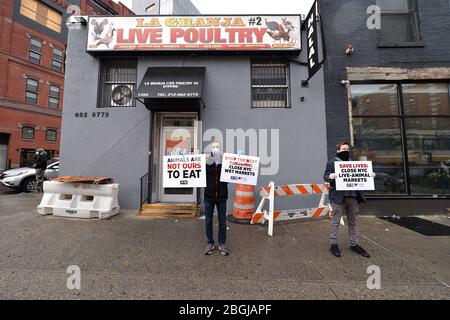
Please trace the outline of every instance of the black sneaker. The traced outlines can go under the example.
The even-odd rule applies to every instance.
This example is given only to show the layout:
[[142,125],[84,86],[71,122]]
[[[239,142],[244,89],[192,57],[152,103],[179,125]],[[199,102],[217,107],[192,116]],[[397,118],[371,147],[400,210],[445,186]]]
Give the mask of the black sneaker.
[[341,256],[339,248],[337,244],[332,244],[330,250],[330,251],[334,256],[339,257]]
[[350,246],[350,249],[360,255],[364,257],[369,258],[370,256],[363,248],[358,245],[353,245],[355,246]]
[[214,244],[207,244],[205,248],[204,249],[203,253],[206,255],[211,255],[215,247]]
[[229,252],[225,244],[221,244],[220,246],[219,244],[219,249],[222,254],[222,255],[227,256],[229,255]]

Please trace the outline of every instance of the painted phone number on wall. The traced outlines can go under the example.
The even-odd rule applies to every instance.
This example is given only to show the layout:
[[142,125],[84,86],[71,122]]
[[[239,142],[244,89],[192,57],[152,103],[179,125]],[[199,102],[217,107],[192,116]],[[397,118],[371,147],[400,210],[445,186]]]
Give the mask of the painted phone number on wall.
[[75,115],[76,118],[90,118],[88,117],[97,118],[109,118],[109,112],[94,112],[90,113],[84,112],[76,112]]

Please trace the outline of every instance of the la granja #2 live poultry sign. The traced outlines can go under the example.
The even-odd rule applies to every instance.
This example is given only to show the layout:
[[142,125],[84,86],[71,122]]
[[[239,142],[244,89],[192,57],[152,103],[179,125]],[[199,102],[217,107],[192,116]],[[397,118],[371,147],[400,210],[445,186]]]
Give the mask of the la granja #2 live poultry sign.
[[87,51],[100,51],[161,50],[168,51],[177,50],[282,50],[301,51],[301,23],[300,16],[179,16],[104,17],[93,16],[89,18]]

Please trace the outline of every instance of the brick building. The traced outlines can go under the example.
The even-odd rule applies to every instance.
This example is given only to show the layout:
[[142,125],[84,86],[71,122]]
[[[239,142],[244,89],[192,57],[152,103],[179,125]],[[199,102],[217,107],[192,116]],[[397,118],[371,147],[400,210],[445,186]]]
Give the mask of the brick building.
[[0,2],[0,164],[0,171],[10,168],[31,165],[35,149],[44,147],[52,157],[59,157],[59,148],[61,121],[61,111],[64,92],[64,66],[67,35],[66,21],[71,13],[86,15],[131,15],[132,11],[122,4],[117,4],[110,0],[74,0],[70,1],[50,0],[8,0]]
[[326,47],[326,59],[324,65],[325,91],[329,158],[334,155],[336,142],[347,140],[353,142],[356,160],[371,160],[377,173],[376,191],[369,193],[373,203],[382,211],[385,203],[391,202],[397,213],[403,210],[411,214],[417,208],[430,209],[433,205],[448,209],[450,192],[450,50],[450,3],[446,0],[427,1],[423,0],[362,0],[358,1],[338,0],[320,0],[322,26]]

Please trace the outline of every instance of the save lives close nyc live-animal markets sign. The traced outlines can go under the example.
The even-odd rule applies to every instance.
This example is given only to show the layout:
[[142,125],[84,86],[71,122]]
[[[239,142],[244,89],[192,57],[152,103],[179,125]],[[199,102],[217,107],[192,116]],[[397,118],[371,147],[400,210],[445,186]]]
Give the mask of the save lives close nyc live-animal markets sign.
[[337,174],[336,183],[336,190],[342,191],[357,190],[375,190],[374,179],[371,175],[373,172],[372,165],[372,161],[335,161],[335,173]]
[[88,28],[88,38],[87,51],[109,51],[158,50],[162,51],[183,50],[281,50],[301,51],[301,25],[300,16],[256,16],[165,16],[103,17],[95,16],[89,17]]

